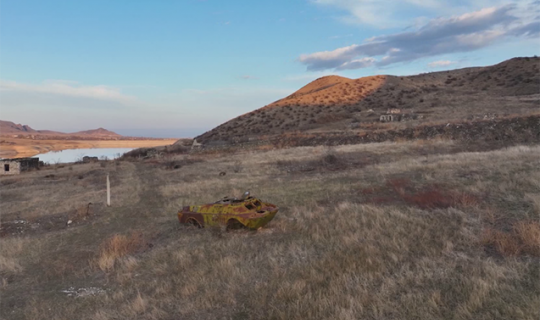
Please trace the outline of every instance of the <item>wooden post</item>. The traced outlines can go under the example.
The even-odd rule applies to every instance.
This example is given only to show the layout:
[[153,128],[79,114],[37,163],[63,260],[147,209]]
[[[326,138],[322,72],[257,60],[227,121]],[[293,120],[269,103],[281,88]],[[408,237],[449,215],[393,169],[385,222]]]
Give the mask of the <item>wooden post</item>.
[[109,174],[107,174],[107,179],[106,183],[107,189],[107,206],[111,207],[110,206],[110,185]]

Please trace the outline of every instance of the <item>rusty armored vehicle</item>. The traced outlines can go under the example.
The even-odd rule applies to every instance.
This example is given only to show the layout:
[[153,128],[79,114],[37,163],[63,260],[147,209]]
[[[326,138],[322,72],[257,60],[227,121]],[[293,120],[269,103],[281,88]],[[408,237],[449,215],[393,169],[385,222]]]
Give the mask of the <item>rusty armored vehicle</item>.
[[227,229],[236,229],[244,227],[251,229],[257,229],[264,226],[273,219],[279,209],[276,205],[264,202],[262,200],[252,197],[248,191],[240,199],[227,197],[214,203],[201,205],[186,206],[178,212],[178,217],[181,224],[190,224],[201,228],[207,226],[227,225]]

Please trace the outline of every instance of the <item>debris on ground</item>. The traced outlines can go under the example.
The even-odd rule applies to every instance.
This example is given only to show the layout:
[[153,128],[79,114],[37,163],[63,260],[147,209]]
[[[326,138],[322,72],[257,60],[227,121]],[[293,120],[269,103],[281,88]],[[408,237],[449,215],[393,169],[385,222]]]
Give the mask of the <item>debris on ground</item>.
[[60,291],[63,293],[66,293],[68,297],[75,297],[77,298],[82,297],[93,296],[105,293],[105,290],[101,288],[96,287],[80,288],[77,289],[73,287],[69,287],[68,289]]

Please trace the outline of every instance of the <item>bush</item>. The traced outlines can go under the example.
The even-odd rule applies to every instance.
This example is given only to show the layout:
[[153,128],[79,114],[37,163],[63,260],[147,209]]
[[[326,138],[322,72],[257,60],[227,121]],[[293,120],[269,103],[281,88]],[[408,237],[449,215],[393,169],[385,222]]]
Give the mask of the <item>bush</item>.
[[145,242],[141,232],[136,231],[128,235],[115,235],[103,242],[100,247],[99,255],[95,262],[101,271],[109,271],[113,269],[117,260],[122,257],[136,252],[143,249]]
[[481,241],[486,246],[494,248],[497,252],[503,256],[516,256],[521,255],[540,256],[540,223],[533,221],[520,221],[515,224],[510,232],[501,231],[490,228],[484,230]]

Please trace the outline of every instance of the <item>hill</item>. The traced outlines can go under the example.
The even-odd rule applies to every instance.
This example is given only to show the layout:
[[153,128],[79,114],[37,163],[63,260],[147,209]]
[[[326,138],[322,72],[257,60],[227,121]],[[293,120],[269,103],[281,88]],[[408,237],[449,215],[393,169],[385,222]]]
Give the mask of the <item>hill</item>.
[[469,68],[401,77],[387,75],[373,76],[356,79],[333,76],[322,77],[308,84],[291,95],[266,106],[233,119],[197,137],[197,141],[206,145],[218,145],[247,141],[292,134],[335,133],[351,132],[356,133],[406,129],[411,127],[501,118],[512,116],[528,115],[539,111],[540,93],[540,58],[533,57],[511,59],[493,66]]
[[114,132],[107,130],[103,128],[98,128],[98,129],[83,131],[76,132],[71,134],[72,135],[83,135],[102,136],[118,136],[118,137],[122,136]]
[[0,134],[37,134],[38,132],[39,131],[33,129],[29,126],[27,125],[17,124],[13,123],[13,122],[0,120]]
[[27,125],[17,124],[13,122],[9,121],[0,120],[0,135],[20,135],[25,136],[29,135],[38,136],[44,135],[51,136],[85,136],[108,137],[121,137],[121,135],[103,128],[94,129],[94,130],[81,131],[73,133],[66,133],[48,130],[36,130]]

